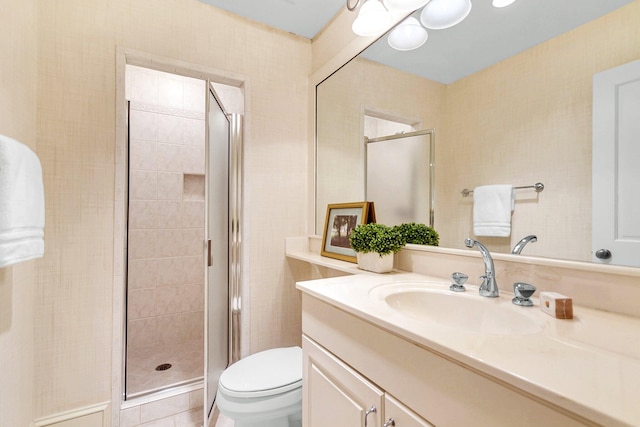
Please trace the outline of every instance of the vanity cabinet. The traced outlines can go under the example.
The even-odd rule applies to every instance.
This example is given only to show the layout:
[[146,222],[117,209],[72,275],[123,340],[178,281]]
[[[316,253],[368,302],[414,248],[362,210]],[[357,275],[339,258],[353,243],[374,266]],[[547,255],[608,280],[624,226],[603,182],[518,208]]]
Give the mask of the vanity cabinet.
[[388,418],[394,418],[396,426],[466,427],[470,426],[569,427],[598,425],[582,415],[567,410],[554,402],[544,400],[531,393],[469,366],[435,348],[419,344],[390,325],[382,325],[365,315],[351,314],[340,307],[303,292],[302,305],[303,352],[304,356],[303,387],[303,427],[343,426],[348,427],[364,426],[364,413],[374,405],[377,413],[367,416],[367,427],[383,427]]
[[433,427],[433,426],[368,380],[307,337],[303,335],[304,373],[303,399],[304,403],[303,416],[303,426],[308,427],[323,427],[327,426],[344,427],[364,426],[369,427]]

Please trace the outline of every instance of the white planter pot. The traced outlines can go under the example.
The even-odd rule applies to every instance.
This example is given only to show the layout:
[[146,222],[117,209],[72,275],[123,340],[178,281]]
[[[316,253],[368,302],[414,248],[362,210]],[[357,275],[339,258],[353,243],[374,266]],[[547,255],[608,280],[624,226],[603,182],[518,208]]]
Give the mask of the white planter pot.
[[393,270],[393,266],[394,256],[393,252],[382,256],[375,252],[363,253],[358,252],[356,255],[358,266],[361,269],[377,273],[386,273]]

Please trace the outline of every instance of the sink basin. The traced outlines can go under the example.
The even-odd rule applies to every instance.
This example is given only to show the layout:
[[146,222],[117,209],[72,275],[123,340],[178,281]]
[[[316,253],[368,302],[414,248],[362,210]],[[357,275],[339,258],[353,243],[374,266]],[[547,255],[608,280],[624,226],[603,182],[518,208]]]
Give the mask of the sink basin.
[[537,315],[529,308],[516,306],[511,303],[510,298],[493,298],[481,297],[472,290],[462,293],[448,291],[448,284],[432,282],[422,283],[396,283],[378,286],[370,291],[370,297],[383,302],[399,314],[422,321],[434,322],[441,326],[473,333],[480,333],[494,335],[517,335],[534,334],[542,331],[544,325]]

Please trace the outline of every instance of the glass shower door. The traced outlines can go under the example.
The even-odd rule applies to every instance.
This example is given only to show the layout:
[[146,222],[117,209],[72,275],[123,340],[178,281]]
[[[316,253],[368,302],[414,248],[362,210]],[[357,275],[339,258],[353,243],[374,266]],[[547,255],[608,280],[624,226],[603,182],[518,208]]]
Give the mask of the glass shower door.
[[207,182],[207,245],[206,316],[205,389],[206,396],[205,419],[210,418],[217,389],[219,377],[229,362],[229,249],[230,231],[229,206],[230,122],[210,83],[208,89],[208,107]]

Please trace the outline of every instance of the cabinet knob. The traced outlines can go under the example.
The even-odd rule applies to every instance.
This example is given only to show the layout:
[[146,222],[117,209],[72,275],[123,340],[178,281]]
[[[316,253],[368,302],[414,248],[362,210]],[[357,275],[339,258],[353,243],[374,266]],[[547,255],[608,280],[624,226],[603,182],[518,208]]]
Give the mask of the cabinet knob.
[[383,427],[391,427],[395,426],[395,422],[393,418],[389,418],[383,425]]
[[377,411],[377,410],[374,404],[370,409],[366,410],[364,420],[364,427],[367,427],[368,423],[368,415],[370,415],[372,413],[376,413]]

